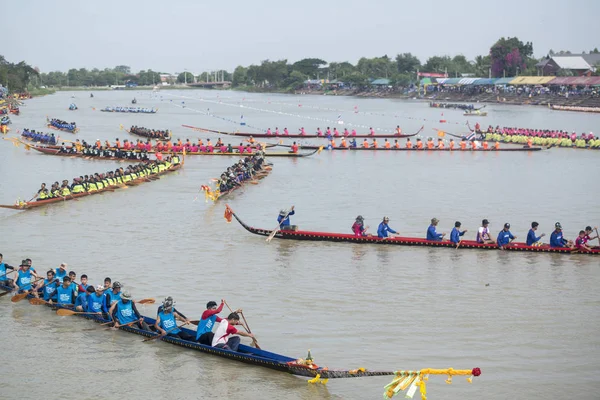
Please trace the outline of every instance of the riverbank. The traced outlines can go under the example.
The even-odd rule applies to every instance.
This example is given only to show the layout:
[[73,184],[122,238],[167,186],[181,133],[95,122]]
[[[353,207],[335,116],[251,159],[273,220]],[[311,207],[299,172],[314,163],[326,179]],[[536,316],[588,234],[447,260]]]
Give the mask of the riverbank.
[[35,88],[27,92],[33,97],[37,97],[54,94],[56,92],[54,89],[42,88]]

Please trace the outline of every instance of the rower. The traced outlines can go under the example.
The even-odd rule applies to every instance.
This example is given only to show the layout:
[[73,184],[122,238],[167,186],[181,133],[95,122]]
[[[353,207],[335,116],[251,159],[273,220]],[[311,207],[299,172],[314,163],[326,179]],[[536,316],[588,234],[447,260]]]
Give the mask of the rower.
[[482,220],[482,225],[478,230],[477,236],[476,239],[477,242],[483,244],[493,244],[494,242],[491,238],[489,234],[489,222],[486,218]]
[[387,137],[384,141],[384,148],[389,149],[391,148],[391,144],[388,140]]
[[306,132],[304,127],[302,127],[300,128],[300,132],[299,134],[304,136],[305,134],[306,136]]
[[433,218],[430,225],[427,230],[426,236],[426,240],[435,241],[442,241],[446,233],[437,233],[436,228],[439,221],[437,218]]
[[455,244],[459,244],[461,240],[460,238],[467,232],[467,230],[461,231],[460,230],[461,226],[461,222],[460,221],[456,221],[453,229],[451,232],[450,237],[450,241]]
[[417,140],[416,148],[420,150],[423,149],[424,146],[423,143],[419,137]]
[[467,142],[465,138],[462,138],[461,142],[460,143],[460,149],[462,150],[466,150],[467,144]]
[[561,226],[560,222],[555,222],[555,229],[552,233],[550,237],[550,247],[555,248],[563,248],[567,247],[572,248],[574,243],[563,238],[562,226]]
[[413,145],[410,139],[411,138],[407,138],[405,146],[408,149],[412,149]]
[[347,148],[348,146],[348,144],[345,137],[342,137],[340,145],[340,148]]
[[56,278],[60,280],[62,283],[62,280],[66,275],[67,277],[67,273],[66,269],[67,265],[66,263],[61,263],[57,269],[56,267],[55,274]]
[[536,236],[536,232],[534,232],[538,229],[539,223],[535,221],[531,223],[531,228],[528,233],[527,237],[526,242],[528,246],[539,246],[543,244],[539,240],[546,235],[543,233],[538,237]]
[[[15,268],[3,262],[3,256],[4,255],[0,254],[0,285],[12,287],[13,285],[13,280],[8,278],[7,277],[8,274],[14,272]],[[6,270],[10,269],[11,271],[9,272]]]
[[400,149],[400,146],[401,148],[399,141],[398,143],[398,139],[395,139],[394,144],[394,148],[396,149]]
[[427,141],[427,149],[433,149],[434,147],[434,143],[432,138],[430,136]]
[[136,307],[129,292],[126,291],[120,294],[120,299],[112,304],[109,310],[109,314],[113,319],[115,328],[119,328],[122,325],[128,325],[135,328],[149,331],[150,329],[146,322],[144,320],[143,316],[141,316]]
[[284,135],[288,136],[289,134],[289,132],[286,126],[283,131],[283,135]]
[[73,305],[76,297],[74,292],[71,286],[71,279],[67,276],[65,276],[62,281],[62,285],[56,288],[56,304],[61,305]]
[[298,153],[298,150],[299,148],[296,142],[293,142],[293,146],[292,144],[291,149],[292,153]]
[[504,229],[499,232],[497,239],[497,244],[499,248],[503,250],[505,246],[509,245],[516,237],[510,231],[510,225],[509,223],[505,223],[503,228]]
[[586,231],[582,230],[581,230],[575,242],[575,249],[579,251],[588,252],[593,250],[587,245]]
[[360,214],[356,219],[354,223],[351,228],[355,236],[360,236],[358,237],[364,236],[368,236],[366,232],[367,231],[369,227],[365,227],[364,224],[364,219]]
[[233,351],[238,351],[240,340],[239,336],[233,336],[228,338],[228,336],[236,334],[247,337],[254,338],[255,336],[251,333],[247,333],[236,329],[234,325],[240,325],[240,319],[238,313],[233,312],[225,319],[221,321],[216,330],[213,338],[212,345],[213,347],[225,349]]
[[[586,237],[586,241],[590,241],[596,239],[600,238],[599,237],[598,235],[594,236],[590,236],[593,232],[594,231],[591,226],[587,226],[585,229]],[[597,227],[593,228],[597,231],[598,228]],[[0,263],[1,261],[1,254],[0,256]]]
[[95,292],[94,287],[90,285],[90,286],[87,287],[86,291],[83,292],[77,295],[74,305],[75,310],[81,312],[87,312],[88,310],[88,306],[89,296]]
[[376,149],[377,147],[378,149],[378,143],[376,138],[374,138],[372,143],[371,146],[371,147]]
[[375,130],[371,127],[369,128],[370,134],[369,132],[370,136],[374,136],[375,134]]
[[[104,319],[109,319],[107,310],[105,302],[105,296],[104,291],[105,289],[103,285],[98,285],[93,292],[89,294],[88,298],[87,307],[87,312],[94,313],[102,315]],[[86,291],[94,288],[91,284]]]
[[366,138],[365,138],[363,142],[363,148],[369,148],[369,144]]
[[71,280],[71,287],[73,291],[74,291],[76,295],[79,291],[79,286],[76,281],[76,274],[74,271],[70,271],[68,275]]
[[163,301],[162,308],[159,308],[154,326],[158,330],[160,334],[179,338],[183,340],[191,341],[193,340],[193,336],[182,330],[177,327],[177,320],[184,322],[184,324],[188,324],[191,322],[173,309],[174,301],[170,296]]
[[277,218],[277,222],[279,223],[281,231],[282,230],[294,230],[294,226],[290,225],[290,221],[289,218],[291,215],[295,215],[295,213],[294,206],[292,206],[289,212],[283,209],[282,210],[281,209]]
[[42,182],[41,187],[37,192],[37,201],[40,201],[45,200],[49,197],[48,195],[49,193],[46,187],[46,184]]
[[455,148],[455,143],[453,139],[450,139],[449,145],[449,149],[452,150]]
[[43,300],[48,302],[56,300],[56,290],[60,282],[58,279],[56,279],[54,270],[51,269],[47,271],[47,278],[42,281],[40,281],[36,287],[33,295],[37,298],[39,297],[39,291],[43,288]]
[[377,234],[379,238],[385,238],[390,237],[389,235],[390,233],[394,234],[398,234],[398,232],[392,229],[388,224],[390,219],[386,216],[384,216],[382,221],[379,225],[378,227]]
[[120,282],[116,281],[112,284],[112,290],[105,293],[106,309],[110,308],[114,303],[120,300],[121,296],[121,286]]
[[357,148],[357,143],[355,138],[352,138],[349,143],[350,147],[353,148]]
[[399,126],[399,124],[396,128],[396,135],[400,136],[401,134],[402,136],[402,130]]
[[438,138],[437,148],[441,150],[445,148],[445,146],[443,140],[440,138]]

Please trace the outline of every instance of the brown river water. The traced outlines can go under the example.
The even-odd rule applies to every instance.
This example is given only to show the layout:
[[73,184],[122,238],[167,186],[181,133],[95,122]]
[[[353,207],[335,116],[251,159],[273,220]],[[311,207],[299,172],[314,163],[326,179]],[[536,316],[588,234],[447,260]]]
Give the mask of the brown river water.
[[[157,305],[139,307],[143,314],[154,316],[159,301],[171,294],[178,310],[197,320],[208,301],[225,298],[232,307],[242,308],[263,349],[295,357],[305,357],[309,348],[317,364],[331,368],[392,370],[429,368],[482,369],[483,374],[470,385],[458,376],[449,387],[441,376],[429,378],[428,399],[576,398],[597,400],[600,387],[600,258],[581,255],[556,255],[272,240],[270,244],[223,219],[225,202],[206,203],[198,190],[238,158],[187,156],[183,170],[140,186],[28,211],[0,210],[0,251],[12,266],[28,256],[40,272],[66,261],[78,274],[86,273],[96,285],[107,275],[122,282],[135,298],[155,297]],[[458,219],[472,240],[482,218],[489,218],[494,236],[506,221],[523,241],[533,219],[548,236],[558,220],[571,240],[584,226],[600,224],[600,152],[556,148],[535,153],[438,153],[326,152],[303,159],[274,158],[272,175],[233,194],[226,202],[251,226],[274,229],[279,209],[296,205],[292,222],[307,230],[347,232],[359,213],[374,231],[384,214],[390,217],[390,225],[406,236],[424,237],[430,218],[440,218],[439,231],[449,232]],[[45,307],[34,307],[24,301],[13,305],[7,295],[0,300],[0,334],[4,340],[0,398],[100,399],[115,395],[128,398],[379,399],[391,377],[330,380],[327,385],[308,385],[304,379],[187,350],[165,343],[142,343],[139,336],[103,329],[84,319],[57,316]],[[196,139],[200,135],[181,124],[234,131],[243,114],[247,132],[259,132],[249,127],[297,130],[303,125],[309,133],[335,124],[339,117],[349,129],[390,131],[400,124],[405,132],[415,132],[424,123],[423,137],[436,135],[432,127],[463,133],[466,120],[459,111],[431,109],[423,102],[322,96],[292,96],[192,90],[183,91],[133,92],[66,92],[27,101],[21,116],[13,117],[12,134],[25,127],[44,130],[46,116],[76,121],[81,130],[77,135],[60,133],[64,139],[109,140],[130,138],[118,125],[172,129],[175,137]],[[12,204],[18,198],[29,199],[41,184],[116,168],[119,163],[45,156],[2,141],[0,148],[0,204]],[[488,105],[484,124],[600,132],[600,116],[556,111],[543,108]],[[159,107],[156,115],[100,113],[103,106],[127,106],[135,95],[139,107]],[[80,107],[76,112],[66,110],[71,101]]]

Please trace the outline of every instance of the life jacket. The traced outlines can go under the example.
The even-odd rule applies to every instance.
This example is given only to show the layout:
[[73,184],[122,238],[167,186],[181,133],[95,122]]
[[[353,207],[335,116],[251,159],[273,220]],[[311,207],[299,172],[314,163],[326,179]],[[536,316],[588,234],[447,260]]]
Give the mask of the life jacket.
[[411,149],[413,147],[412,142],[408,141],[406,143],[406,148]]
[[389,141],[386,141],[385,144],[385,148],[390,149],[391,147],[391,145]]

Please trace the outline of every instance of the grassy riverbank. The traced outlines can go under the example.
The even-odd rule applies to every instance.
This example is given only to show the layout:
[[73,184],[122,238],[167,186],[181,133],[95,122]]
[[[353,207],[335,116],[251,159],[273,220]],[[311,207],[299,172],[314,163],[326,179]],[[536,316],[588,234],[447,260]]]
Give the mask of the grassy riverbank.
[[56,92],[54,89],[42,88],[35,88],[28,91],[28,93],[32,95],[30,96],[36,97],[48,95],[53,94]]

